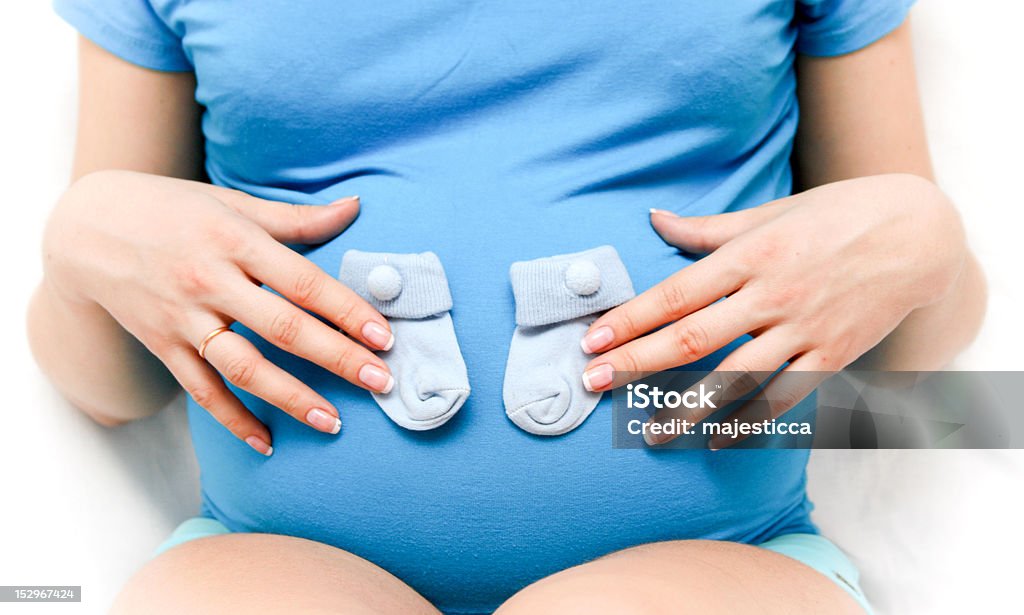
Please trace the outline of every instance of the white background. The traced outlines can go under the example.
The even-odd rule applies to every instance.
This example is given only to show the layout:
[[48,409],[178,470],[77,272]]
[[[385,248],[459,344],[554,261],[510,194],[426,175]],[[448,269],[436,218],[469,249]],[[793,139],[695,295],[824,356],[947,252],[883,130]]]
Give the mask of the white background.
[[[126,578],[177,523],[197,510],[196,471],[179,404],[152,420],[111,431],[96,427],[62,402],[42,379],[28,352],[23,326],[26,300],[40,276],[39,241],[46,214],[63,189],[69,168],[74,121],[75,72],[74,33],[51,13],[48,1],[0,4],[0,23],[6,25],[0,43],[0,176],[4,204],[2,254],[5,289],[0,306],[0,384],[7,400],[0,409],[0,584],[71,584],[84,586],[85,600],[81,605],[0,605],[0,612],[53,613],[102,612]],[[1024,550],[1024,454],[1016,452],[950,451],[874,452],[815,452],[810,470],[811,490],[821,527],[855,558],[864,571],[866,588],[882,613],[1019,611],[1019,556]],[[1024,102],[1021,98],[1024,52],[1023,11],[1016,2],[933,0],[915,8],[918,61],[928,128],[940,183],[961,207],[973,245],[989,275],[991,299],[986,325],[979,339],[956,363],[962,369],[1022,370],[1024,333],[1016,318],[1024,311],[1024,286],[1021,282],[1024,204],[1020,189],[1024,168]]]

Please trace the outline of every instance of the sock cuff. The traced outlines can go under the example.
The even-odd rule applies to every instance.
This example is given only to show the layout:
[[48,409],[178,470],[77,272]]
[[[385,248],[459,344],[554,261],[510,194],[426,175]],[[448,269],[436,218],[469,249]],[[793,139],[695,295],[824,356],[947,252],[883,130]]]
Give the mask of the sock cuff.
[[416,319],[425,318],[449,311],[453,304],[445,272],[439,259],[434,253],[402,254],[367,252],[349,249],[343,256],[338,279],[366,300],[385,317]]
[[530,327],[548,325],[584,316],[609,309],[627,301],[635,295],[631,280],[616,250],[611,246],[602,246],[585,251],[513,263],[509,271],[516,303],[516,325]]

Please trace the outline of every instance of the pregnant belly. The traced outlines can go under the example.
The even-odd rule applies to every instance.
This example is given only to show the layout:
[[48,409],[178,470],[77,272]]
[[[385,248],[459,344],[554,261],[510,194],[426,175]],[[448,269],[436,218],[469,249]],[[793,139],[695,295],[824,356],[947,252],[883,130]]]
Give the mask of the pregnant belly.
[[507,352],[515,324],[508,269],[512,262],[611,244],[617,248],[639,293],[689,263],[650,230],[646,213],[649,207],[669,208],[678,195],[619,192],[558,199],[534,198],[511,186],[472,189],[449,181],[444,188],[387,177],[366,177],[339,186],[337,194],[361,194],[363,214],[342,236],[305,254],[326,271],[336,275],[343,251],[436,252],[446,268],[454,302],[452,315],[473,391],[461,411],[442,428],[425,432],[406,431],[389,421],[369,394],[316,367],[275,350],[246,332],[270,358],[301,378],[338,407],[345,426],[338,437],[317,433],[248,395],[239,394],[273,432],[275,454],[267,460],[255,454],[190,402],[189,411],[207,511],[233,530],[281,533],[321,541],[360,555],[391,571],[444,609],[490,609],[519,588],[539,577],[617,549],[652,541],[701,537],[757,542],[781,531],[810,531],[804,488],[805,451],[677,451],[613,450],[608,394],[584,425],[558,438],[535,437],[518,429],[505,417],[501,389]]

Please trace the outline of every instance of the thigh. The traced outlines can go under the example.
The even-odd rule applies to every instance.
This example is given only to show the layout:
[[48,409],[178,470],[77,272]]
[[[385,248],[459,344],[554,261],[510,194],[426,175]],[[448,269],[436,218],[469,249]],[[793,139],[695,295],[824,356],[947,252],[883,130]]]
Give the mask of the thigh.
[[847,593],[822,574],[792,558],[753,546],[721,541],[692,540],[654,543],[624,550],[549,576],[525,588],[502,605],[496,615],[516,615],[541,612],[555,612],[567,615],[590,613],[615,613],[626,615],[705,613],[824,614],[863,615],[863,610]]
[[438,611],[410,587],[380,567],[347,552],[320,543],[292,537],[264,534],[228,534],[194,540],[172,548],[149,562],[130,580],[116,600],[112,611],[115,615],[138,613],[159,615],[165,613],[338,613],[355,614],[399,613],[438,615]]

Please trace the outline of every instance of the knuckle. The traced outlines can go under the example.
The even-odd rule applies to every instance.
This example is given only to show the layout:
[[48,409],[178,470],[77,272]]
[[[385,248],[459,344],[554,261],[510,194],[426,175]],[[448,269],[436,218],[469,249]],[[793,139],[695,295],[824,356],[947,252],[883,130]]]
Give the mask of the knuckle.
[[735,363],[730,365],[724,370],[723,379],[726,388],[731,391],[736,392],[747,392],[752,391],[760,385],[758,378],[754,375],[755,371],[751,366],[740,363]]
[[177,323],[169,318],[162,318],[158,317],[156,325],[144,325],[134,330],[136,338],[152,353],[166,362],[167,355],[181,346],[183,341],[177,331]]
[[812,319],[801,318],[784,326],[783,330],[791,342],[799,350],[793,354],[798,355],[820,346],[820,340],[821,336],[819,323]]
[[204,241],[210,245],[216,246],[225,253],[234,254],[242,250],[247,242],[245,235],[236,224],[224,224],[222,220],[218,220],[217,223],[206,225],[201,232]]
[[335,323],[340,325],[347,330],[353,323],[358,309],[354,301],[345,301],[335,310]]
[[738,285],[749,286],[751,280],[761,264],[749,258],[747,250],[748,242],[738,239],[734,242],[726,243],[704,259],[715,268],[724,279],[734,282]]
[[761,265],[778,261],[783,252],[783,246],[788,244],[782,241],[764,240],[751,242],[746,247],[746,253],[748,261],[752,264]]
[[701,236],[703,236],[714,230],[718,218],[715,216],[695,216],[687,219],[687,222],[695,229],[695,233]]
[[235,414],[219,417],[218,421],[230,432],[241,437],[245,435],[246,428],[248,424],[246,417]]
[[630,349],[625,349],[617,357],[615,361],[617,367],[617,371],[622,371],[635,376],[641,372],[641,361],[634,351]]
[[771,417],[775,419],[794,407],[801,399],[798,392],[790,388],[783,388],[772,395],[768,400],[768,405]]
[[700,252],[705,253],[712,252],[716,245],[712,238],[715,232],[715,227],[714,220],[710,217],[701,216],[690,218],[686,221],[691,230],[691,236],[694,237],[694,248]]
[[735,395],[744,395],[756,389],[760,386],[760,380],[747,370],[743,370],[739,372],[732,374],[730,379],[727,384],[729,390]]
[[308,241],[311,237],[309,230],[309,224],[311,220],[312,209],[307,206],[297,205],[288,205],[288,222],[298,241],[303,242]]
[[302,321],[301,314],[296,311],[290,310],[279,312],[272,320],[270,329],[271,341],[276,345],[283,348],[289,348],[293,345],[300,334],[302,327]]
[[214,275],[208,266],[195,262],[179,262],[171,269],[171,274],[178,285],[189,297],[204,297],[212,294],[217,286],[214,280]]
[[344,344],[337,352],[331,362],[330,367],[335,374],[344,374],[348,372],[348,366],[353,362],[353,350],[348,344]]
[[723,372],[723,378],[734,378],[740,374],[752,372],[752,364],[748,357],[739,359],[731,357],[728,357],[722,361],[718,367],[718,371]]
[[676,350],[680,356],[689,359],[696,359],[702,357],[707,351],[709,343],[706,331],[701,326],[693,324],[680,325],[673,328],[673,340]]
[[309,305],[314,303],[321,297],[324,287],[324,276],[318,271],[311,270],[302,272],[296,278],[294,285],[294,296],[296,301],[303,305]]
[[304,397],[301,391],[293,390],[288,392],[280,402],[279,408],[290,415],[297,416],[302,415],[301,410],[303,406],[302,401]]
[[215,405],[218,398],[218,393],[215,387],[205,384],[185,386],[187,392],[198,405],[203,408],[209,410]]
[[[257,249],[257,242],[247,236],[243,239],[238,241],[230,253],[232,260],[236,263],[243,264],[247,264],[255,262],[261,258],[266,258],[264,251]],[[256,229],[260,232],[266,233],[260,229]]]
[[687,313],[687,294],[679,283],[673,283],[661,286],[657,296],[658,303],[664,313],[673,316],[679,316]]
[[792,311],[793,307],[799,304],[803,295],[802,289],[798,285],[790,284],[791,285],[778,286],[771,289],[766,295],[764,300],[770,311],[774,314],[786,313]]
[[242,388],[246,388],[252,384],[256,370],[256,361],[253,357],[247,356],[241,356],[230,360],[226,363],[223,373],[226,378],[232,383]]
[[624,309],[615,314],[619,322],[619,328],[621,332],[628,336],[632,336],[637,334],[640,332],[638,324],[634,316],[629,309]]

